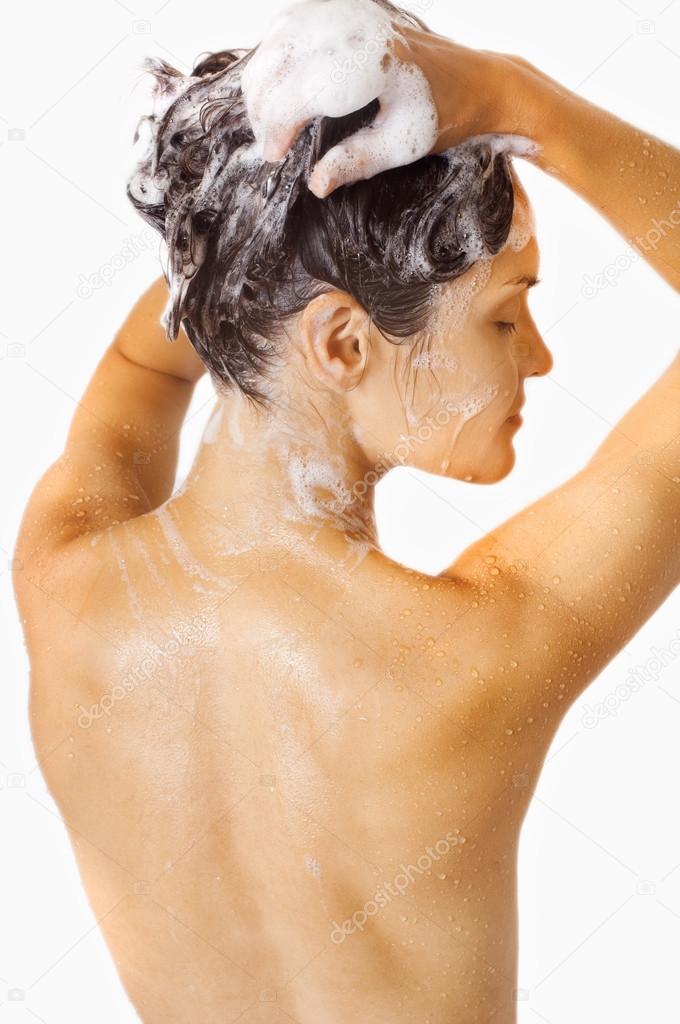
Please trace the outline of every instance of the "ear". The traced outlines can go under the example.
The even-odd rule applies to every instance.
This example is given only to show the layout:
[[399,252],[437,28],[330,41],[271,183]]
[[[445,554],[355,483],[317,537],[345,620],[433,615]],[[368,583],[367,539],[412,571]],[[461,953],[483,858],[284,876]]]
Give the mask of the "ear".
[[302,348],[309,371],[327,388],[337,391],[347,391],[356,387],[361,380],[367,363],[369,350],[369,320],[365,311],[348,293],[333,291],[319,296],[310,302],[302,314],[299,323]]

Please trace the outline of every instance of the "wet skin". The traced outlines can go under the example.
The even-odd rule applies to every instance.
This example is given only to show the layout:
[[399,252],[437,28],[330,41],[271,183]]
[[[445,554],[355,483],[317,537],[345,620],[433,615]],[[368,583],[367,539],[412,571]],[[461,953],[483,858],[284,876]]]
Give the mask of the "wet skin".
[[[520,828],[548,747],[567,709],[666,599],[680,581],[680,359],[640,398],[581,472],[464,551],[441,577],[431,578],[396,565],[376,548],[368,472],[447,395],[491,386],[472,417],[458,412],[411,451],[407,464],[482,483],[504,478],[514,463],[515,412],[524,397],[526,380],[549,372],[552,360],[528,312],[527,287],[538,271],[535,237],[521,249],[505,249],[474,296],[462,327],[437,318],[424,350],[438,358],[415,377],[350,296],[335,292],[316,300],[291,329],[290,359],[282,373],[276,414],[256,413],[234,396],[222,397],[184,489],[173,497],[178,432],[201,368],[185,338],[165,347],[158,321],[168,291],[158,281],[137,304],[101,363],[74,420],[65,455],[39,483],[28,507],[17,551],[15,580],[31,663],[31,718],[40,764],[70,832],[86,888],[126,988],[144,1022],[320,1022],[513,1024],[517,950],[516,865]],[[602,172],[620,190],[609,211],[624,225],[640,185]],[[565,174],[572,186],[584,171],[580,159]],[[663,256],[663,276],[680,275]]]
[[[296,451],[272,459],[270,443],[259,448],[246,408],[227,398],[210,444],[204,442],[185,490],[154,511],[74,538],[54,557],[34,562],[23,596],[32,666],[32,721],[43,770],[69,828],[85,885],[125,984],[143,1020],[342,1021],[358,1007],[363,1021],[513,1021],[517,938],[515,872],[520,827],[546,751],[566,709],[673,588],[662,564],[677,545],[677,489],[667,474],[637,463],[633,449],[593,463],[584,473],[465,552],[445,577],[433,579],[395,565],[368,543],[319,516],[305,521],[285,468]],[[73,510],[112,515],[103,485],[110,462],[78,470]],[[501,419],[494,444],[508,459],[517,426]],[[646,400],[657,410],[669,394],[660,388]],[[119,498],[119,508],[134,504],[134,489]],[[677,445],[663,460],[678,460]]]

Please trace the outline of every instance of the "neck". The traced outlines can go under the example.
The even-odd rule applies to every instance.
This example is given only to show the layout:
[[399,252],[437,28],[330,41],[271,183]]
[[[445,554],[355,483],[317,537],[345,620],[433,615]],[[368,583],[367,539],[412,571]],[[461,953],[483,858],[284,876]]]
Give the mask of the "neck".
[[260,543],[284,541],[293,534],[331,529],[364,546],[377,547],[373,500],[376,476],[355,437],[348,417],[341,404],[324,395],[305,402],[277,401],[276,406],[265,410],[254,406],[238,393],[231,393],[217,401],[190,474],[182,491],[189,500],[193,499],[211,516],[245,539],[248,533]]

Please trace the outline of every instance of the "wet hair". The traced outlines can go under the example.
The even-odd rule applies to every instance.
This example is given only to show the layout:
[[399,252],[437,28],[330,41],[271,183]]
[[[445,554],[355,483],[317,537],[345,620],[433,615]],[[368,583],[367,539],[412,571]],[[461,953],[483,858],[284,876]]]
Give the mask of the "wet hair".
[[[264,162],[259,155],[240,89],[240,73],[254,51],[236,50],[208,54],[186,77],[161,59],[147,58],[145,66],[155,79],[155,110],[139,122],[135,143],[146,130],[147,145],[128,183],[127,194],[138,211],[164,237],[170,298],[162,321],[169,339],[176,338],[180,323],[218,388],[236,386],[253,401],[265,403],[273,368],[285,353],[285,323],[318,295],[333,289],[345,290],[359,302],[385,337],[397,345],[424,329],[431,313],[436,285],[458,278],[480,259],[498,253],[507,241],[513,216],[514,196],[510,156],[493,136],[481,136],[446,151],[338,189],[325,199],[318,199],[306,185],[314,165],[329,149],[372,121],[379,109],[378,99],[347,117],[317,119],[303,130],[285,159],[277,165]],[[375,2],[424,29],[423,23],[384,0]]]

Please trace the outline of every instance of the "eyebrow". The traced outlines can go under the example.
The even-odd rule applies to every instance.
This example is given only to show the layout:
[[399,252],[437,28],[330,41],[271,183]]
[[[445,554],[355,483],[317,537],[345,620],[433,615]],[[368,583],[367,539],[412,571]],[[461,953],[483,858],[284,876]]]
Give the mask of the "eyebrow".
[[540,283],[540,279],[534,276],[527,275],[523,275],[510,280],[505,283],[504,287],[512,285],[516,286],[519,285],[526,285],[527,289],[529,289]]

